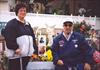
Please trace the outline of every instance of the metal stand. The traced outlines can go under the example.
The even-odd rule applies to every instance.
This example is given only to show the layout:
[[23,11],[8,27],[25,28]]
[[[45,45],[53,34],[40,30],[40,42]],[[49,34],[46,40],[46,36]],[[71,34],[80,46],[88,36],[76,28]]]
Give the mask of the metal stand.
[[4,64],[4,60],[2,59],[4,59],[4,55],[5,45],[5,40],[3,36],[0,36],[0,44],[1,42],[0,48],[2,48],[0,52],[0,70],[5,70]]

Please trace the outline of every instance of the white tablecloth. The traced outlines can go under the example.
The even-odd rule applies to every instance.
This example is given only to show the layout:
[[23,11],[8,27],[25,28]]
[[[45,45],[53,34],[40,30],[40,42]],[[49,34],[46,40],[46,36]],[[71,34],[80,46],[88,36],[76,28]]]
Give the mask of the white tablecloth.
[[47,62],[39,61],[41,62],[36,61],[34,62],[29,62],[27,68],[27,70],[54,70],[54,66],[53,62]]

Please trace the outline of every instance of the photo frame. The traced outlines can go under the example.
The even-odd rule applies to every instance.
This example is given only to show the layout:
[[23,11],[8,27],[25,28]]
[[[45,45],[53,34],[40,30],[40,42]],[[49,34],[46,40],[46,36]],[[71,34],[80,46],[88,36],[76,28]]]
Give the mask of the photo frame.
[[39,56],[43,56],[43,55],[46,51],[46,35],[38,35],[38,54]]

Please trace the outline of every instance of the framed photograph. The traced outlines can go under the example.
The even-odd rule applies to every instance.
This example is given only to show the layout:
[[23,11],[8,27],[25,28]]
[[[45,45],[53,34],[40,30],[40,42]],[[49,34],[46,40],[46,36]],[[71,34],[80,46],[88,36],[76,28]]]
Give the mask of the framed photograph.
[[38,35],[38,55],[41,56],[46,52],[46,35]]

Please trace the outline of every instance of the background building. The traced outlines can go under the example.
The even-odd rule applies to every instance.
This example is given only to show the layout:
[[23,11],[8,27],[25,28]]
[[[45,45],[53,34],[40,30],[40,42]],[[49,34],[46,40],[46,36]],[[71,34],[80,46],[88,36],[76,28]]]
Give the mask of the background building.
[[[78,15],[82,15],[84,14],[86,16],[93,16],[93,17],[95,16],[100,17],[100,12],[99,8],[100,10],[99,3],[100,5],[100,0],[0,0],[0,12],[2,8],[3,9],[6,9],[10,11],[14,11],[14,8],[16,4],[21,2],[26,3],[26,4],[28,7],[28,12],[34,13],[49,14],[53,14],[55,13],[61,15],[68,15],[72,14],[76,16]],[[6,5],[3,4],[6,3]]]

